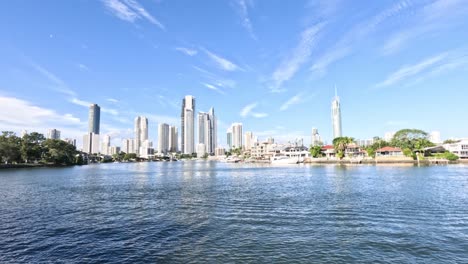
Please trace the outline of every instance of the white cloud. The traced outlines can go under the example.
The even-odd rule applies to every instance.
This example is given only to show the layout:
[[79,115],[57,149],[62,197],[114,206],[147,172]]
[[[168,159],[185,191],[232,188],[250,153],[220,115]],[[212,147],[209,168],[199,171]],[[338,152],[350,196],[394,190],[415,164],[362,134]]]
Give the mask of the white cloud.
[[298,104],[302,102],[302,97],[304,96],[300,93],[292,97],[288,100],[280,107],[280,111],[284,111],[288,109],[290,106]]
[[353,27],[333,46],[315,61],[311,68],[311,71],[317,74],[322,75],[326,73],[328,66],[346,57],[351,53],[356,42],[362,40],[371,33],[376,30],[376,28],[387,20],[396,17],[402,12],[409,9],[411,6],[411,2],[404,0],[394,4],[389,8],[382,11],[369,19],[367,19]]
[[76,94],[73,90],[69,88],[65,82],[54,74],[46,69],[40,65],[34,62],[30,59],[25,57],[25,59],[31,67],[41,74],[44,77],[54,84],[54,85],[52,89],[58,92],[71,96],[76,96]]
[[246,117],[258,104],[259,103],[252,103],[248,105],[247,105],[244,107],[242,109],[240,113],[241,118],[242,117]]
[[243,117],[251,116],[257,118],[263,118],[268,116],[268,114],[266,113],[261,113],[253,112],[253,109],[257,107],[258,103],[256,102],[247,105],[243,107],[240,113],[240,116]]
[[248,7],[252,5],[250,1],[242,0],[238,0],[235,2],[238,8],[238,12],[240,16],[242,25],[247,31],[252,39],[257,40],[257,38],[253,30],[252,24],[249,17],[248,11]]
[[321,31],[325,24],[323,22],[308,28],[302,32],[300,40],[298,44],[292,52],[277,68],[274,72],[272,76],[273,85],[269,88],[273,92],[279,92],[284,90],[280,88],[284,82],[292,78],[302,65],[303,64],[308,61],[313,49],[317,42],[318,38],[318,33]]
[[197,50],[188,48],[180,47],[179,47],[174,48],[178,51],[179,51],[189,56],[195,56],[198,52]]
[[384,55],[392,54],[400,50],[409,42],[422,36],[427,36],[432,37],[447,31],[448,28],[454,27],[463,22],[468,14],[468,6],[466,0],[436,0],[429,3],[422,8],[416,11],[412,14],[413,20],[406,23],[402,29],[391,35],[383,46],[383,51]]
[[85,65],[80,63],[80,64],[77,65],[80,70],[85,71],[89,71],[89,68]]
[[163,30],[165,30],[165,26],[161,23],[154,17],[135,0],[103,0],[104,3],[107,9],[112,12],[115,16],[125,21],[133,23],[139,19],[144,19],[153,24],[157,26]]
[[389,86],[402,81],[406,79],[414,76],[422,72],[443,60],[447,57],[447,53],[444,53],[428,58],[427,58],[420,62],[416,64],[412,65],[406,65],[402,67],[393,73],[388,76],[383,82],[376,84],[375,88]]
[[208,56],[221,70],[228,71],[232,71],[243,70],[239,66],[228,60],[216,54],[215,54],[204,48],[201,49],[208,55]]
[[202,85],[203,85],[209,89],[215,91],[219,93],[224,94],[224,92],[217,87],[211,84],[206,83],[202,83]]
[[[35,131],[44,133],[48,128],[56,128],[62,131],[62,136],[69,136],[64,134],[64,130],[69,131],[75,130],[75,135],[77,128],[78,129],[85,124],[78,118],[70,114],[60,114],[53,110],[41,107],[24,100],[12,97],[0,96],[0,112],[9,114],[0,115],[0,127],[7,130],[20,131],[24,129],[28,130],[30,132]],[[70,127],[76,128],[71,130]]]
[[106,100],[112,103],[119,103],[120,101],[116,99],[112,98],[107,98]]

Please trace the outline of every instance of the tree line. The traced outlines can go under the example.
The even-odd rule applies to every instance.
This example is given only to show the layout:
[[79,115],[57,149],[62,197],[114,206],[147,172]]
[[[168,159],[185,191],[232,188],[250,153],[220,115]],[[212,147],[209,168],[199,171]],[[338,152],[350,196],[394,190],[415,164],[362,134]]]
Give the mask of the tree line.
[[3,131],[0,136],[0,160],[2,164],[21,163],[29,164],[34,163],[44,164],[65,165],[83,164],[83,158],[73,145],[61,140],[51,139],[46,139],[42,133],[34,132],[18,137],[14,132],[8,131]]
[[[375,157],[377,150],[387,146],[400,148],[405,156],[416,158],[417,153],[424,154],[424,149],[436,145],[428,139],[428,133],[422,130],[416,129],[403,129],[396,132],[391,141],[386,141],[378,137],[374,137],[373,144],[365,148],[366,151],[369,157]],[[337,157],[341,159],[345,156],[345,151],[349,145],[356,143],[353,137],[338,137],[333,140],[333,145]],[[324,155],[321,151],[321,146],[312,146],[310,150],[312,157],[320,157]],[[446,152],[443,157],[453,161],[459,158],[452,153]]]

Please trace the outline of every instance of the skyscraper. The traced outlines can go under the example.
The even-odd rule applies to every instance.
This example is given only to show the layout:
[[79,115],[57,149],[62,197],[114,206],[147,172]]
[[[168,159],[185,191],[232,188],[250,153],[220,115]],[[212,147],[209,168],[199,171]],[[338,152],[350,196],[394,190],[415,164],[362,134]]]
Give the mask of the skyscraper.
[[227,141],[228,149],[232,149],[232,127],[229,127],[227,131]]
[[233,123],[232,126],[232,148],[242,148],[243,144],[243,127],[242,123]]
[[177,127],[173,126],[170,126],[169,129],[169,152],[177,152],[178,148],[178,132]]
[[92,104],[89,108],[88,123],[89,127],[88,134],[84,135],[83,140],[83,151],[88,153],[90,154],[94,154],[99,153],[99,148],[100,118],[100,107],[96,104]]
[[139,149],[143,146],[143,142],[147,141],[148,139],[148,121],[147,117],[139,116],[135,118],[135,126],[134,130],[135,134],[135,143],[134,145],[135,149],[135,153],[138,155],[142,155],[147,152],[145,151],[147,150],[141,150]]
[[164,155],[168,153],[170,146],[170,129],[169,125],[165,123],[162,123],[158,125],[158,151],[160,154],[164,154]]
[[110,155],[110,152],[111,140],[109,135],[104,135],[102,142],[101,149],[101,153],[105,155]]
[[217,125],[216,118],[214,113],[214,109],[212,107],[208,113],[200,112],[198,114],[198,144],[204,144],[206,148],[205,152],[213,155],[217,146]]
[[47,134],[47,138],[50,139],[60,139],[60,136],[61,132],[59,130],[55,129],[49,129]]
[[126,153],[135,153],[135,149],[134,146],[135,140],[133,139],[124,139],[122,142],[122,146],[121,150]]
[[100,132],[100,107],[96,104],[91,104],[89,108],[89,115],[88,120],[89,124],[89,128],[88,132],[90,133],[99,134]]
[[322,141],[317,128],[312,128],[312,132],[311,143],[312,146],[317,146],[322,144]]
[[190,95],[186,95],[182,102],[181,121],[181,151],[185,154],[190,154],[194,153],[195,149],[194,140],[195,118],[194,113],[195,115],[195,98]]
[[249,131],[245,133],[245,137],[244,146],[245,150],[250,150],[253,146],[253,133]]
[[332,126],[333,130],[333,139],[334,139],[338,137],[342,137],[341,113],[340,104],[340,100],[337,94],[336,85],[335,88],[335,96],[332,102],[331,107]]

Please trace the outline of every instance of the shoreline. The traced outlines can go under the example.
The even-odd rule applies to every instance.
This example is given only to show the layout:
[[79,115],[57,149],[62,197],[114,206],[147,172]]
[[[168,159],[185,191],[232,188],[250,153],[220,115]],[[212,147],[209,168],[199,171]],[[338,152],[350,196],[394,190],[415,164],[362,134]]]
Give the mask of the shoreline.
[[30,168],[53,168],[70,167],[77,166],[75,165],[63,165],[45,164],[0,164],[0,170],[3,169],[11,169]]

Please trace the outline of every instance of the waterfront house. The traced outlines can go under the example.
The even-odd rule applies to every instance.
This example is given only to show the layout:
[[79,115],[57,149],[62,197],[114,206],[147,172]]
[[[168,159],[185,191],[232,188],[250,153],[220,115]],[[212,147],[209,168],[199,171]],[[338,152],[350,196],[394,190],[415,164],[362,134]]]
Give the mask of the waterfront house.
[[447,150],[456,155],[461,159],[468,159],[468,139],[463,139],[455,143],[448,144],[444,144],[443,147]]
[[325,154],[326,158],[334,158],[335,156],[335,150],[333,146],[331,145],[325,145],[324,147],[323,145],[321,149],[323,154]]
[[381,149],[376,150],[376,156],[386,156],[391,157],[400,156],[404,156],[403,153],[401,149],[397,147],[392,147],[386,146],[388,147],[379,148]]

